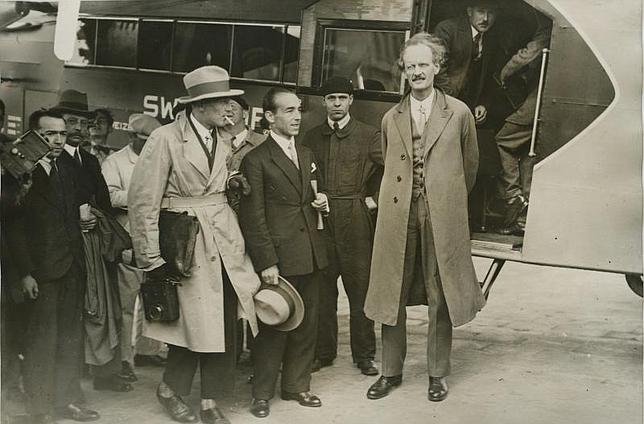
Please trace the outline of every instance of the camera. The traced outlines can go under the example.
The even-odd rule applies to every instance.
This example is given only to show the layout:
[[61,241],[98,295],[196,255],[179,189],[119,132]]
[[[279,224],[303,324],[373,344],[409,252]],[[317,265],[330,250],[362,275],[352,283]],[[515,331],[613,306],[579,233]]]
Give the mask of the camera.
[[144,307],[145,317],[148,321],[159,322],[169,322],[176,321],[179,317],[179,306],[177,288],[180,284],[170,279],[159,281],[144,281],[141,285],[141,293]]

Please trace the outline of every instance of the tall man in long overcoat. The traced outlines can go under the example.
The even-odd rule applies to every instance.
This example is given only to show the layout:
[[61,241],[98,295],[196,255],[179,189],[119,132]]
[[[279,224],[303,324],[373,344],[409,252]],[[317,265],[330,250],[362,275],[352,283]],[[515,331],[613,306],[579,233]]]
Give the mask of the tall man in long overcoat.
[[445,50],[439,39],[427,33],[419,33],[408,40],[402,48],[400,62],[411,89],[400,102],[386,113],[382,122],[382,138],[385,169],[379,195],[379,216],[377,220],[369,286],[365,308],[366,316],[382,324],[382,376],[368,391],[367,398],[377,399],[388,395],[392,388],[401,384],[406,348],[406,305],[428,303],[427,367],[430,379],[428,397],[432,401],[442,401],[448,393],[444,377],[450,373],[450,358],[452,339],[452,327],[470,322],[485,303],[477,280],[471,257],[467,205],[468,192],[474,184],[478,163],[478,153],[474,119],[465,104],[433,87],[433,80],[443,61]]
[[303,140],[304,144],[312,149],[318,161],[321,176],[320,189],[329,196],[330,213],[327,222],[327,243],[330,262],[324,273],[325,280],[320,289],[320,314],[315,369],[332,364],[337,355],[338,324],[337,320],[338,276],[342,276],[342,283],[349,299],[350,311],[350,342],[353,361],[364,375],[378,375],[378,371],[373,362],[376,349],[374,323],[364,316],[364,303],[368,286],[375,218],[373,212],[377,207],[375,199],[382,174],[382,156],[379,130],[356,119],[349,112],[353,99],[353,87],[351,81],[342,77],[332,77],[322,85],[322,94],[327,116],[324,122],[308,131]]
[[188,73],[183,80],[189,95],[179,100],[188,106],[185,112],[179,113],[175,121],[152,132],[134,169],[128,195],[130,227],[137,264],[148,272],[148,277],[154,280],[166,278],[165,260],[160,256],[158,219],[161,208],[198,217],[199,225],[191,276],[182,280],[178,289],[180,316],[175,322],[146,322],[143,335],[169,344],[168,363],[156,396],[175,421],[193,422],[198,419],[181,397],[189,394],[197,364],[201,372],[201,422],[223,424],[229,422],[217,407],[214,399],[222,385],[234,380],[236,326],[238,306],[256,334],[257,330],[253,299],[260,283],[245,249],[245,243],[234,212],[227,203],[225,191],[228,174],[226,159],[230,152],[229,144],[217,141],[217,129],[225,126],[230,112],[230,97],[241,95],[244,91],[230,89],[228,72],[218,66],[205,66]]

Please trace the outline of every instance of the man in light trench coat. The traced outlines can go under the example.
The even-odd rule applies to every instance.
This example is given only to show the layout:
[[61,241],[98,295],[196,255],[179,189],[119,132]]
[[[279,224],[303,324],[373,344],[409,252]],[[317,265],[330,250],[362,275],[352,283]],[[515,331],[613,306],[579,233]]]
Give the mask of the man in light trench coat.
[[366,316],[382,324],[382,376],[368,389],[367,398],[377,399],[387,396],[393,388],[401,384],[406,348],[406,305],[428,303],[427,367],[429,375],[428,400],[441,402],[448,394],[444,376],[449,374],[453,327],[468,323],[485,304],[472,263],[468,224],[468,193],[475,181],[478,164],[478,154],[475,124],[472,114],[464,103],[434,88],[432,80],[444,61],[445,49],[439,39],[427,33],[419,33],[408,40],[402,48],[399,62],[412,90],[382,118],[382,137],[385,168],[379,196],[379,214],[376,227],[369,286],[365,306]]
[[225,192],[228,176],[226,158],[231,152],[228,143],[217,142],[219,129],[224,127],[231,113],[229,98],[243,94],[242,90],[229,89],[229,74],[218,66],[205,66],[188,73],[183,80],[189,95],[178,100],[186,106],[185,112],[180,112],[175,121],[152,132],[134,169],[128,195],[130,227],[137,264],[148,272],[148,277],[156,280],[166,277],[165,262],[160,256],[158,218],[161,208],[197,216],[200,226],[196,242],[191,277],[183,279],[178,289],[180,316],[175,322],[146,322],[143,335],[169,344],[168,362],[156,396],[174,421],[194,422],[199,419],[181,397],[189,394],[197,364],[201,373],[201,422],[223,424],[229,422],[217,407],[214,398],[225,384],[234,380],[237,310],[249,321],[253,333],[258,333],[252,296],[258,291],[260,283],[249,257],[245,252],[245,243],[234,212],[227,203]]

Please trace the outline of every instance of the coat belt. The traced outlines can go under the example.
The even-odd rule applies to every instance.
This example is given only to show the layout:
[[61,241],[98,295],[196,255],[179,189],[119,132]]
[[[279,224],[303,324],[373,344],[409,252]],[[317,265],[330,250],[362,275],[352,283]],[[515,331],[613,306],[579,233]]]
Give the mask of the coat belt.
[[224,192],[219,192],[204,196],[182,197],[166,197],[162,199],[161,206],[162,209],[184,208],[189,208],[213,206],[219,205],[227,203],[227,198]]

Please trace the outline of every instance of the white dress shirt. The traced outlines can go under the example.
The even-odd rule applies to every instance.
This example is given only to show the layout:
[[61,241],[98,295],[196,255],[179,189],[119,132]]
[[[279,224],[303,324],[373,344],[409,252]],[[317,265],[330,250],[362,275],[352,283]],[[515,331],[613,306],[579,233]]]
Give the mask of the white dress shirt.
[[414,98],[413,95],[410,95],[410,106],[412,117],[416,125],[417,130],[422,133],[425,126],[426,121],[428,120],[432,110],[436,94],[434,89],[428,97],[421,101]]
[[[482,50],[482,45],[483,33],[480,33],[480,36],[478,42],[478,50],[476,56],[478,58],[481,54]],[[474,42],[475,37],[479,34],[479,31],[478,31],[472,26],[471,25],[472,42]]]
[[338,123],[339,128],[342,129],[349,123],[350,119],[350,114],[348,113],[342,119],[338,121],[334,121],[327,117],[327,122],[330,128],[334,129],[334,123]]
[[82,159],[80,155],[79,148],[79,146],[74,147],[69,144],[65,144],[64,146],[64,150],[73,158],[75,157],[76,152],[78,152],[78,156],[80,159],[82,165]]
[[295,165],[299,168],[299,164],[297,154],[295,147],[295,141],[294,137],[287,138],[280,135],[271,130],[270,135],[277,143],[287,156],[292,160]]
[[206,146],[209,152],[212,151],[213,140],[211,130],[209,130],[204,126],[196,119],[191,114],[190,119],[202,140]]

